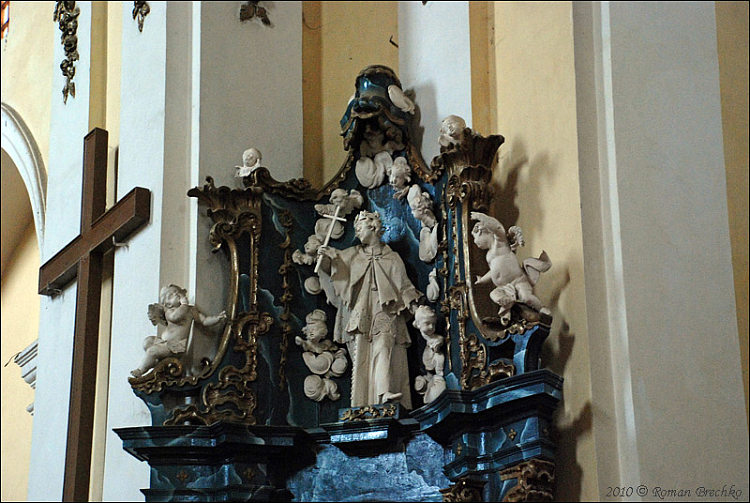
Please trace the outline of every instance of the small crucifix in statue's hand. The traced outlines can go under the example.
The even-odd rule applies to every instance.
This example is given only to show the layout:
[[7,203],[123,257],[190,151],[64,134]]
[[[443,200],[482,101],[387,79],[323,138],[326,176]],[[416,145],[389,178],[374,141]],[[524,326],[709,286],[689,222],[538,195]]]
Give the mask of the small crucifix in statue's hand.
[[[324,242],[321,246],[326,247],[328,246],[333,232],[336,221],[346,222],[346,219],[338,216],[341,210],[341,204],[338,204],[333,215],[323,215],[323,218],[327,218],[331,220],[327,232]],[[320,266],[322,261],[323,255],[319,255],[317,259],[316,265],[314,269],[314,273],[318,273]]]

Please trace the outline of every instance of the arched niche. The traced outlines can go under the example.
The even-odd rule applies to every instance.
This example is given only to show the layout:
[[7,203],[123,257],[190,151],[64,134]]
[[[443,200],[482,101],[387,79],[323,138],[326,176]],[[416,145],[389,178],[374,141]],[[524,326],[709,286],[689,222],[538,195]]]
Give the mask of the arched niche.
[[30,131],[18,113],[6,103],[1,103],[2,120],[2,150],[8,155],[15,165],[24,183],[32,209],[38,244],[41,250],[44,235],[45,221],[46,193],[47,177],[41,153]]

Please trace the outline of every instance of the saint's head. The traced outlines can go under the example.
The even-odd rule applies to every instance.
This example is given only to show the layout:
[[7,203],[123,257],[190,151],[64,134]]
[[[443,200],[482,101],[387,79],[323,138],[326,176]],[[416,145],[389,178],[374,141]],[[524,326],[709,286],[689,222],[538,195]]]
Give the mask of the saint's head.
[[381,236],[383,235],[384,231],[380,217],[377,212],[371,212],[364,210],[356,216],[354,223],[355,234],[363,244],[370,245],[374,244],[380,241]]

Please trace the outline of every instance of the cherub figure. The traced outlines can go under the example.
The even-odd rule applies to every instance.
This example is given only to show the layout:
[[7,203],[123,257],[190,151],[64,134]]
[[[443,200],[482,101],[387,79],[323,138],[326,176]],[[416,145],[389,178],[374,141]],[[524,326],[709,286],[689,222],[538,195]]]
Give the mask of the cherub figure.
[[419,186],[415,184],[409,190],[407,196],[407,200],[414,216],[417,219],[426,227],[432,229],[436,224],[436,218],[432,208],[432,201],[429,193],[422,191]]
[[376,188],[383,182],[387,170],[394,162],[392,156],[395,151],[402,150],[406,147],[400,139],[394,138],[392,132],[388,134],[382,130],[376,121],[368,121],[364,124],[362,136],[358,146],[360,156],[357,160],[355,167],[355,173],[359,182],[367,188]]
[[386,168],[386,173],[389,179],[390,184],[396,191],[393,196],[394,198],[399,199],[403,198],[407,193],[409,189],[408,184],[411,180],[411,169],[409,166],[405,157],[397,157],[393,162],[391,166]]
[[427,343],[423,353],[423,363],[427,371],[426,375],[418,376],[415,380],[415,389],[424,396],[425,404],[429,403],[439,396],[446,387],[444,377],[444,366],[445,358],[441,349],[444,343],[444,337],[435,334],[436,315],[434,310],[428,306],[422,305],[417,308],[414,317],[413,325],[420,330],[421,335]]
[[[339,217],[345,217],[362,206],[364,200],[360,192],[354,189],[347,194],[346,190],[338,188],[331,193],[328,204],[319,203],[314,206],[315,210],[322,216],[331,215],[335,215],[336,207],[340,205]],[[340,222],[326,218],[322,218],[317,220],[315,227],[316,236],[321,240],[325,238],[329,225],[333,222],[334,227],[331,236],[332,239],[339,239],[343,234],[345,229]]]
[[308,238],[304,246],[304,253],[299,250],[295,250],[292,255],[292,259],[296,264],[303,265],[310,265],[314,264],[317,256],[317,249],[321,246],[322,242],[315,234],[311,234]]
[[434,302],[439,298],[440,290],[439,284],[437,282],[437,269],[432,269],[429,274],[428,285],[426,289],[426,295],[429,301]]
[[325,338],[328,332],[326,324],[327,317],[324,311],[317,309],[306,316],[306,324],[302,329],[303,334],[306,336],[306,340],[296,335],[295,343],[303,348],[303,350],[319,354],[325,351],[334,351],[339,348],[330,340]]
[[436,219],[432,207],[432,201],[429,193],[421,191],[420,187],[415,184],[408,190],[407,199],[413,214],[421,223],[423,226],[420,231],[419,256],[421,260],[427,263],[431,262],[437,254],[438,245]]
[[158,362],[169,356],[179,356],[186,352],[194,320],[205,327],[213,327],[224,323],[227,318],[225,310],[215,316],[206,316],[188,302],[186,290],[178,286],[172,284],[160,290],[159,303],[148,305],[148,317],[154,325],[160,324],[167,327],[161,335],[145,337],[143,345],[146,354],[139,367],[130,372],[136,379],[154,368]]
[[243,166],[236,166],[235,177],[239,178],[247,176],[254,170],[259,167],[262,160],[262,155],[258,149],[251,147],[243,152],[242,158],[243,162]]
[[345,189],[337,188],[330,195],[328,204],[317,204],[313,207],[321,215],[333,215],[337,206],[341,205],[340,216],[346,216],[356,209],[360,208],[364,200],[360,192],[355,189],[350,190],[348,195]]
[[454,115],[450,115],[442,121],[440,130],[439,143],[441,147],[441,150],[460,144],[463,140],[466,123],[461,117]]
[[510,227],[508,234],[498,220],[483,213],[471,212],[471,219],[477,221],[472,231],[475,244],[481,249],[487,250],[486,259],[490,269],[484,276],[477,276],[475,284],[493,283],[496,287],[490,294],[491,300],[500,306],[498,314],[503,326],[510,322],[510,310],[516,302],[523,303],[536,310],[548,312],[533,292],[533,286],[538,280],[540,273],[547,271],[552,266],[549,258],[544,250],[538,258],[528,258],[524,260],[522,268],[514,252],[518,246],[524,245],[520,227]]
[[296,336],[294,341],[303,348],[303,361],[313,374],[306,377],[303,388],[306,396],[316,401],[321,401],[326,397],[337,401],[340,397],[337,384],[331,378],[342,376],[347,367],[346,350],[339,347],[330,340],[325,338],[327,334],[326,315],[324,311],[317,309],[307,315],[306,324],[302,331],[306,335],[306,339]]

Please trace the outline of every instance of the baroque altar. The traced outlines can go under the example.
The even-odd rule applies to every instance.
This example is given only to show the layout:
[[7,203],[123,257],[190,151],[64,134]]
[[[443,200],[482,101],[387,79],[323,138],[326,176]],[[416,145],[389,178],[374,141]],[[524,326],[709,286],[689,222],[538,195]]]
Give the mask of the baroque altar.
[[414,143],[414,105],[391,68],[370,65],[355,78],[355,92],[340,121],[346,159],[337,175],[319,190],[302,178],[279,183],[263,165],[259,148],[246,149],[242,166],[233,167],[240,188],[216,186],[211,178],[187,193],[198,200],[212,224],[208,239],[230,271],[225,312],[210,316],[191,306],[179,285],[165,286],[159,302],[148,307],[149,319],[164,327],[144,342],[144,359],[129,379],[132,389],[150,408],[152,425],[116,430],[128,452],[151,465],[151,486],[143,489],[147,501],[299,500],[304,501],[524,501],[553,499],[555,474],[552,414],[561,398],[562,378],[540,367],[541,348],[550,331],[552,316],[532,288],[552,263],[544,252],[521,261],[516,252],[525,244],[520,227],[507,228],[491,214],[493,160],[504,139],[501,135],[480,136],[455,115],[444,119],[439,139],[441,153],[427,164]]

